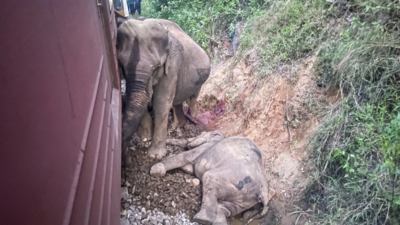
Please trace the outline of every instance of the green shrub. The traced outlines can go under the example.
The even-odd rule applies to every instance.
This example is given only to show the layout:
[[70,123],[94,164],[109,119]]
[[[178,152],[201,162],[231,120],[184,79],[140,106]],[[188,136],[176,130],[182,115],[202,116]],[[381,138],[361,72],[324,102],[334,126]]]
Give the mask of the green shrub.
[[183,0],[172,0],[168,1],[164,0],[149,0],[143,3],[143,15],[154,18],[161,18],[170,20],[175,22],[190,36],[206,50],[208,50],[208,46],[211,42],[219,44],[220,40],[219,39],[230,27],[232,30],[234,23],[241,21],[268,6],[268,2],[264,0],[246,0],[242,1],[236,0],[214,0],[210,1],[196,0],[189,1]]
[[285,1],[275,1],[268,11],[264,11],[264,13],[256,13],[249,21],[241,38],[242,48],[247,49],[256,49],[259,54],[262,58],[261,66],[266,72],[270,72],[275,69],[281,64],[297,59],[310,52],[315,50],[320,43],[321,37],[325,25],[323,9],[325,8],[326,2],[322,0],[310,1],[299,0]]
[[[325,0],[218,0],[207,1],[195,0],[191,1],[179,0],[149,0],[143,2],[143,14],[148,17],[169,19],[177,23],[197,42],[205,49],[211,43],[219,42],[218,37],[228,30],[232,33],[236,22],[248,20],[241,38],[241,52],[254,48],[262,58],[259,67],[263,74],[268,74],[283,65],[291,62],[319,49],[316,68],[321,86],[340,90],[342,100],[324,112],[323,119],[313,139],[312,160],[316,168],[314,174],[318,188],[309,192],[307,197],[314,207],[315,220],[321,224],[400,224],[400,51],[400,4],[398,0],[339,0],[329,3]],[[343,21],[351,21],[351,25],[337,36],[330,35],[335,24],[327,24],[329,20],[337,21],[338,17]]]
[[[324,43],[318,57],[317,67],[321,84],[327,86],[340,89],[342,96],[342,101],[325,114],[324,121],[314,139],[314,157],[317,168],[316,177],[322,185],[321,190],[309,196],[316,205],[316,212],[323,224],[399,224],[400,218],[400,105],[400,50],[399,33],[390,21],[399,21],[398,11],[393,11],[393,5],[389,6],[385,5],[388,1],[356,1],[350,10],[359,10],[358,16],[354,18],[349,29],[342,33],[341,37],[337,40],[333,39]],[[385,21],[379,20],[378,15],[388,15],[389,19]]]

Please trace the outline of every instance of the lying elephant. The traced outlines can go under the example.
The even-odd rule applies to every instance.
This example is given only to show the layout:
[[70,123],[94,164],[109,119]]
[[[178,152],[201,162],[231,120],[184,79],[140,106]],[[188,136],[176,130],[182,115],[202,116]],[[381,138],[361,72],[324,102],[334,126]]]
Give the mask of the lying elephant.
[[152,120],[146,107],[151,103],[154,113],[154,132],[149,152],[150,157],[160,159],[166,155],[166,141],[169,110],[174,107],[176,121],[174,126],[182,125],[186,120],[182,110],[182,102],[188,102],[192,116],[196,116],[197,111],[196,106],[197,98],[203,83],[208,79],[210,71],[210,61],[208,56],[202,48],[187,35],[183,31],[178,25],[170,21],[159,19],[146,19],[142,21],[133,19],[119,22],[117,34],[117,52],[119,64],[126,81],[126,103],[122,126],[123,140],[123,148],[141,124],[141,136],[150,139]]
[[168,143],[194,149],[169,157],[151,167],[150,175],[155,176],[164,176],[169,169],[181,168],[190,173],[194,172],[195,176],[202,181],[203,189],[203,196],[201,209],[193,218],[194,221],[202,224],[211,224],[218,225],[227,224],[226,217],[234,216],[251,208],[261,203],[264,207],[256,217],[261,217],[267,213],[268,193],[268,185],[265,171],[262,164],[262,156],[260,151],[256,144],[248,138],[242,137],[232,137],[224,139],[223,133],[217,131],[203,133],[199,137],[187,140],[170,140]]

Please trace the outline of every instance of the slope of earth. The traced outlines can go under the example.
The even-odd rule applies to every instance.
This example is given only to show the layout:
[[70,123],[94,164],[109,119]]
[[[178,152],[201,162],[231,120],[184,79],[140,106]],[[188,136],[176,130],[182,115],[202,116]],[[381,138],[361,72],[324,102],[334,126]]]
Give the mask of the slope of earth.
[[[309,207],[302,201],[302,194],[309,183],[311,176],[310,172],[312,168],[311,162],[308,162],[308,146],[310,136],[318,124],[318,120],[312,112],[317,103],[327,101],[322,89],[317,86],[316,79],[313,72],[313,65],[316,59],[315,54],[299,61],[293,65],[282,65],[276,73],[262,78],[255,70],[258,59],[254,53],[249,53],[242,58],[235,66],[234,63],[235,57],[213,66],[210,77],[202,89],[199,99],[202,111],[197,118],[207,125],[209,129],[218,129],[228,137],[233,136],[245,136],[255,141],[262,151],[265,167],[270,180],[270,212],[262,224],[274,224],[266,221],[274,221],[280,224],[303,224],[309,219],[302,214],[295,214],[289,215],[295,204],[305,210]],[[225,105],[221,113],[221,105]]]
[[[168,132],[168,138],[187,138],[199,135],[202,129],[209,130],[219,130],[227,136],[245,136],[255,141],[262,151],[265,168],[269,177],[270,193],[270,201],[269,205],[270,213],[260,221],[255,221],[251,224],[305,224],[310,218],[305,214],[293,214],[294,207],[298,207],[302,210],[307,210],[308,206],[302,201],[302,195],[311,179],[312,162],[308,160],[308,151],[309,137],[318,125],[318,118],[312,113],[317,104],[324,102],[334,102],[338,100],[337,96],[327,97],[324,90],[318,87],[313,71],[314,55],[303,59],[292,65],[282,65],[275,74],[262,77],[255,70],[258,59],[255,54],[248,53],[234,66],[234,58],[228,59],[218,64],[213,65],[210,77],[202,88],[199,99],[199,115],[192,119],[201,125],[197,126],[189,122],[184,128]],[[122,172],[121,217],[121,225],[140,224],[196,224],[189,221],[199,209],[201,202],[201,185],[194,185],[191,181],[195,178],[178,170],[169,171],[164,178],[152,178],[149,173],[151,166],[159,161],[147,157],[147,150],[150,144],[134,136],[129,147],[130,162]],[[170,155],[182,152],[183,148],[167,146]],[[242,224],[237,219],[229,224]]]

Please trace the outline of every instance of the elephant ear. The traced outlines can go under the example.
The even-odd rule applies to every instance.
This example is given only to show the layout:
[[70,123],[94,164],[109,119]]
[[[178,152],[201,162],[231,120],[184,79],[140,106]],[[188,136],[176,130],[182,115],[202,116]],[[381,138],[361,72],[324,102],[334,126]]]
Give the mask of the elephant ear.
[[181,42],[170,32],[169,35],[169,52],[165,65],[165,72],[167,76],[177,76],[183,62],[183,46]]

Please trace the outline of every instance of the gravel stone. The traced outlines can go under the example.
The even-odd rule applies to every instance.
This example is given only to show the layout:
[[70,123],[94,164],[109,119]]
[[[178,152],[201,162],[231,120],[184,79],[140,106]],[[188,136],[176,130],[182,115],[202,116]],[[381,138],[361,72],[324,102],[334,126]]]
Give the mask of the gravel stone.
[[[159,162],[161,160],[152,159],[146,154],[151,142],[143,142],[135,133],[131,144],[128,148],[128,153],[131,159],[131,164],[122,169],[122,186],[128,186],[121,189],[121,213],[126,209],[126,214],[121,216],[121,222],[124,218],[130,223],[125,225],[197,225],[199,224],[190,222],[194,215],[200,210],[201,202],[201,192],[200,185],[195,185],[197,179],[193,176],[186,174],[179,169],[168,171],[166,175],[160,178],[152,177],[149,173],[151,166]],[[178,129],[178,131],[168,131],[168,138],[187,138],[194,137],[200,134],[201,130],[193,124],[189,124],[183,129]],[[168,153],[166,157],[185,151],[181,147],[167,145],[167,149]],[[131,195],[127,192],[131,190]]]
[[126,187],[122,187],[121,190],[121,199],[126,201],[127,199],[128,201],[129,197],[128,188]]
[[121,218],[120,220],[120,224],[123,225],[130,225],[130,223],[128,219],[126,218]]

